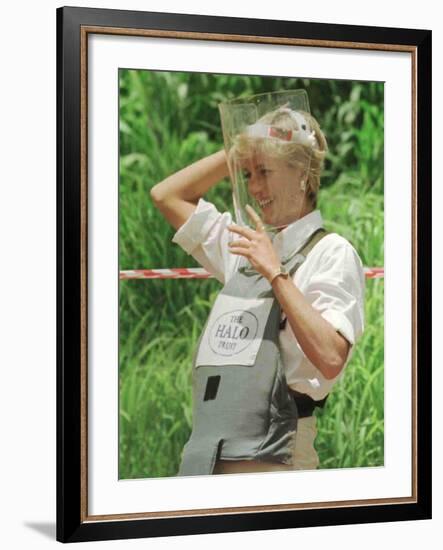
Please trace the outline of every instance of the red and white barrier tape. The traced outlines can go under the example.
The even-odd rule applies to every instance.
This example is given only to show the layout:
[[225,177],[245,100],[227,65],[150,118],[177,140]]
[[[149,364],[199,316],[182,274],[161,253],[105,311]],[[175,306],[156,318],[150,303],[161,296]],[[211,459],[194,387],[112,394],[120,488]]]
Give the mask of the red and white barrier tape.
[[[214,278],[211,274],[203,268],[173,268],[169,269],[160,269],[130,270],[120,271],[120,280],[137,279],[201,279]],[[371,279],[384,277],[384,267],[366,267],[364,270],[366,278]]]

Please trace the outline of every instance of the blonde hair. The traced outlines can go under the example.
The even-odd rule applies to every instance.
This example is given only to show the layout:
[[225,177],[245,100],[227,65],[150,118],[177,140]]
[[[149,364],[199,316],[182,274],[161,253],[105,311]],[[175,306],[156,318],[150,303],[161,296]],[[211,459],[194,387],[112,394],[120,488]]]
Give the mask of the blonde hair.
[[[302,111],[298,111],[306,119],[315,135],[315,147],[277,139],[249,136],[242,133],[235,137],[230,156],[239,160],[248,159],[251,155],[251,151],[282,160],[292,166],[305,166],[309,161],[309,171],[307,176],[306,187],[307,195],[311,203],[315,208],[326,153],[328,148],[326,139],[316,119],[309,113]],[[287,110],[277,109],[262,116],[257,122],[272,126],[283,131],[294,130],[300,130],[297,120]]]

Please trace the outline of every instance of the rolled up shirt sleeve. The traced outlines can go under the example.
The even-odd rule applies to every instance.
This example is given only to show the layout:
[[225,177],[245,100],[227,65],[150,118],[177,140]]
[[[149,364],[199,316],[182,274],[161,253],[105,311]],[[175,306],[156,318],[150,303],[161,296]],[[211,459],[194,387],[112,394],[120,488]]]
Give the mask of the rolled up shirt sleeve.
[[172,241],[180,246],[208,271],[221,282],[225,283],[229,274],[233,272],[237,258],[229,252],[228,244],[230,236],[227,226],[233,222],[230,212],[220,213],[212,203],[200,199],[194,212],[175,234]]
[[325,248],[318,263],[318,268],[311,278],[305,290],[304,294],[314,308],[351,344],[351,348],[362,334],[364,329],[364,306],[365,278],[362,263],[357,253],[350,243],[343,238],[335,239],[333,246]]

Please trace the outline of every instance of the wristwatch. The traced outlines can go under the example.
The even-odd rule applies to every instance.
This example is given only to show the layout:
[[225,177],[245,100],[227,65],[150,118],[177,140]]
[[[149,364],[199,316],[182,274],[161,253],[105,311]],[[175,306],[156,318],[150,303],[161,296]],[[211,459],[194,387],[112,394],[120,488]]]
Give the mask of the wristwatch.
[[279,265],[281,266],[274,272],[272,276],[269,280],[270,284],[272,284],[272,283],[276,277],[281,276],[286,279],[289,277],[289,273],[288,272],[283,265]]

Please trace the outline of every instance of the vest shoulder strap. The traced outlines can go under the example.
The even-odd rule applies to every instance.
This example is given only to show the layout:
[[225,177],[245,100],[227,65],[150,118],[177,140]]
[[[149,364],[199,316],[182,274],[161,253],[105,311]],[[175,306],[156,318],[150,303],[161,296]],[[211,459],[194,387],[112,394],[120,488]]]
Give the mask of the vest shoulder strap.
[[326,235],[330,233],[325,229],[321,227],[314,232],[303,246],[299,253],[304,256],[306,256],[322,238],[326,236]]
[[[304,261],[309,253],[320,240],[324,237],[330,233],[322,227],[318,229],[311,235],[303,246],[297,251],[296,255],[298,259],[289,271],[291,278],[297,270]],[[280,330],[284,329],[287,323],[287,317],[285,316],[280,322]]]
[[290,275],[293,276],[296,271],[300,266],[306,258],[309,253],[320,240],[324,237],[330,233],[322,227],[318,229],[311,235],[303,246],[297,251],[296,255],[298,259],[289,271]]

